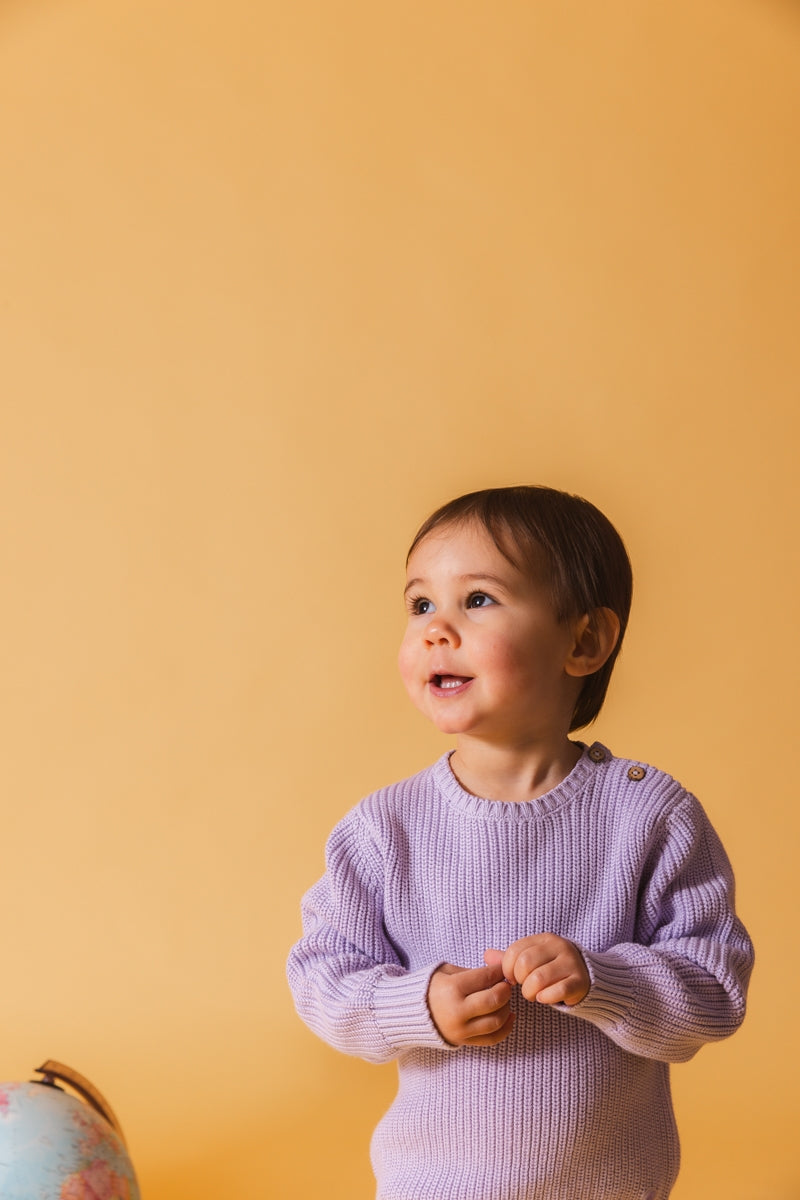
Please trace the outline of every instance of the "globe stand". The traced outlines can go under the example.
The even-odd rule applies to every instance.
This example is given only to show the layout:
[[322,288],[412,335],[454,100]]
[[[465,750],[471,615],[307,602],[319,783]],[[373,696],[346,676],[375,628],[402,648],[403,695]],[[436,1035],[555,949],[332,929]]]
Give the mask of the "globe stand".
[[126,1144],[121,1127],[111,1107],[96,1087],[77,1071],[55,1060],[49,1059],[40,1067],[35,1069],[35,1073],[43,1075],[43,1079],[31,1081],[45,1086],[60,1087],[54,1082],[57,1079],[67,1084],[102,1117],[110,1124],[124,1145]]

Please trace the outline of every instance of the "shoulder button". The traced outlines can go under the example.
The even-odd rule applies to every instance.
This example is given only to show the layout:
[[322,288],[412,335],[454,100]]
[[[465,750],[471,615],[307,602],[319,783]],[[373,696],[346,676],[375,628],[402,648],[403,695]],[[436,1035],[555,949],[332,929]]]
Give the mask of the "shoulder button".
[[628,770],[627,775],[629,780],[634,781],[641,781],[646,775],[646,771],[644,767],[640,766],[631,766]]
[[588,754],[591,760],[597,763],[605,762],[606,757],[606,752],[600,745],[594,745],[589,749]]

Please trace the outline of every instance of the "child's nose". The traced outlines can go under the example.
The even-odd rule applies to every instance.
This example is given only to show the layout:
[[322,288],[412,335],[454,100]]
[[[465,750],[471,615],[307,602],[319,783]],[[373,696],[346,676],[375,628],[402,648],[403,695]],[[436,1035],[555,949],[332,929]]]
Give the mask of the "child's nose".
[[454,625],[441,614],[436,612],[426,627],[425,632],[425,639],[432,645],[456,645],[461,641]]

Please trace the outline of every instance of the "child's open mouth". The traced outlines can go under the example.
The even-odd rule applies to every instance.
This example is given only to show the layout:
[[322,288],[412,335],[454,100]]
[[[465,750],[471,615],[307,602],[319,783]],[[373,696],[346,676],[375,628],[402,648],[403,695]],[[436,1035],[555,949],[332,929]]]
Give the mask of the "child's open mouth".
[[446,675],[434,674],[429,681],[432,690],[436,693],[441,694],[454,694],[472,682],[472,677],[459,676],[455,675]]

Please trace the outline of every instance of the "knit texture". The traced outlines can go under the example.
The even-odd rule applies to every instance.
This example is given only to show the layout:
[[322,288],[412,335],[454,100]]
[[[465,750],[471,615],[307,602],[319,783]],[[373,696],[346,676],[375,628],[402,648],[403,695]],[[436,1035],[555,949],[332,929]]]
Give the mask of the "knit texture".
[[[688,1060],[703,1043],[731,1035],[743,1018],[753,948],[734,912],[733,878],[726,854],[698,801],[669,776],[648,766],[642,774],[596,743],[555,790],[524,804],[480,799],[462,790],[445,756],[426,771],[367,797],[342,820],[328,840],[326,874],[303,899],[304,936],[291,952],[287,970],[297,1009],[312,1030],[337,1049],[376,1062],[399,1061],[399,1094],[374,1134],[371,1151],[380,1200],[665,1200],[678,1173],[679,1149],[670,1096],[668,1063]],[[451,1047],[439,1036],[426,1004],[430,975],[443,961],[469,968],[483,966],[483,952],[539,932],[556,932],[580,946],[590,974],[591,989],[580,1005],[548,1007],[527,1001],[514,989],[516,1021],[509,1039],[495,1047]]]

